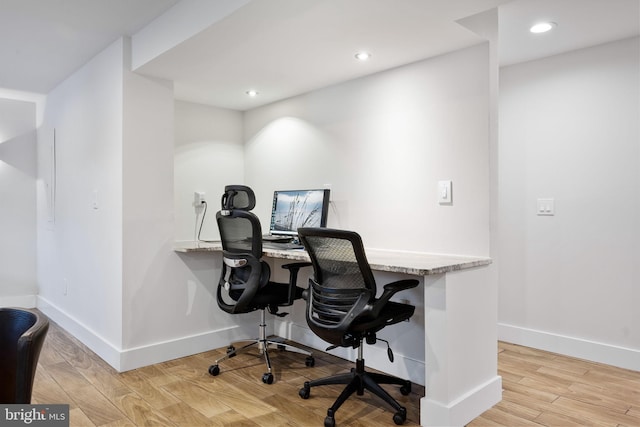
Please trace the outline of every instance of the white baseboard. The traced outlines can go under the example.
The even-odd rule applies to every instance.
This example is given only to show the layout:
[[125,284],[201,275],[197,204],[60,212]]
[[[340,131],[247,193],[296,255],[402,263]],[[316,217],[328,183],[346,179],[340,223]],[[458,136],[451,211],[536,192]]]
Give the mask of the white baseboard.
[[39,296],[37,303],[37,308],[52,320],[63,328],[85,345],[116,370],[121,371],[120,366],[120,355],[121,351],[105,339],[78,320],[66,312],[43,297]]
[[242,340],[247,337],[241,335],[241,327],[233,327],[151,344],[144,346],[123,350],[116,347],[80,322],[43,298],[39,297],[37,308],[80,341],[119,372],[123,372],[145,366],[195,354],[226,346],[231,342]]
[[10,307],[25,308],[29,309],[37,307],[37,295],[22,295],[20,296],[6,296],[0,297],[0,307]]
[[[234,342],[248,338],[239,334],[242,328],[234,326],[229,328],[183,337],[173,340],[156,343],[149,345],[126,350],[121,353],[121,371],[126,371],[149,365],[192,355],[208,351],[216,348],[225,347]],[[212,358],[211,363],[215,362]]]
[[628,348],[551,333],[504,324],[498,324],[498,340],[539,349],[578,358],[632,370],[640,371],[640,350]]
[[486,410],[499,402],[502,398],[502,379],[499,375],[495,377],[446,406],[439,402],[430,399],[426,396],[421,399],[420,408],[420,424],[423,426],[463,426],[467,424]]

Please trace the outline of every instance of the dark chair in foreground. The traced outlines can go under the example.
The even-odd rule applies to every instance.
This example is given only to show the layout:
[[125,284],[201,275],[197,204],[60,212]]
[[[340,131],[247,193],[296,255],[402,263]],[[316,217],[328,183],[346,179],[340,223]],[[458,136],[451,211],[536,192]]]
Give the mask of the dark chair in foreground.
[[40,353],[49,327],[49,321],[44,315],[32,310],[12,308],[0,308],[0,404],[30,404],[34,378]]
[[[328,350],[339,346],[358,348],[358,354],[355,368],[349,373],[306,382],[299,392],[300,398],[309,399],[311,387],[333,384],[346,384],[345,388],[327,412],[324,425],[330,427],[335,426],[335,413],[351,394],[363,395],[365,389],[370,391],[392,406],[395,411],[393,422],[401,425],[406,419],[406,409],[382,388],[379,384],[395,384],[400,386],[400,392],[404,395],[409,395],[412,382],[388,375],[366,372],[363,354],[363,341],[374,345],[377,339],[376,333],[384,327],[409,319],[414,314],[415,306],[389,301],[396,292],[417,286],[419,282],[414,279],[401,280],[385,285],[381,296],[376,299],[376,285],[373,274],[368,263],[360,236],[356,232],[321,228],[300,228],[297,233],[310,256],[314,270],[314,277],[309,280],[309,288],[305,293],[307,304],[306,322],[315,334],[332,345]],[[391,362],[394,358],[389,347],[388,352]]]
[[225,192],[222,198],[222,210],[217,213],[216,218],[220,233],[223,249],[223,261],[222,270],[217,289],[217,301],[220,308],[228,313],[235,314],[246,313],[261,310],[261,318],[258,338],[246,342],[243,346],[236,348],[237,343],[230,345],[227,350],[227,355],[217,360],[209,369],[209,373],[214,376],[220,373],[219,363],[254,345],[258,346],[260,352],[264,355],[268,371],[262,377],[263,382],[269,384],[273,382],[272,368],[268,350],[270,346],[307,355],[305,362],[307,366],[314,366],[314,359],[310,352],[292,346],[277,340],[268,339],[266,335],[266,311],[281,317],[288,313],[278,313],[279,307],[292,305],[295,300],[301,298],[303,289],[296,285],[299,269],[311,263],[295,263],[283,265],[289,272],[289,283],[278,283],[270,281],[270,267],[262,258],[262,234],[259,219],[250,211],[255,205],[255,197],[253,192],[248,186],[225,186]]

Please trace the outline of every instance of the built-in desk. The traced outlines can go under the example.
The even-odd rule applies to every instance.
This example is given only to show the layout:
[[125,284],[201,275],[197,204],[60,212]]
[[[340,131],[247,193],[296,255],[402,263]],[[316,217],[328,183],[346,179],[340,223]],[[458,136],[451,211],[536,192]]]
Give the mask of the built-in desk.
[[[490,258],[366,249],[367,257],[373,270],[423,277],[424,284],[425,384],[426,395],[421,400],[420,416],[421,424],[427,426],[464,425],[501,400],[502,391],[501,379],[497,374],[497,286],[492,275]],[[184,253],[195,252],[219,252],[223,249],[219,242],[180,242],[175,245],[175,251]],[[264,249],[266,257],[298,261],[309,260],[308,255],[302,250],[282,250]]]

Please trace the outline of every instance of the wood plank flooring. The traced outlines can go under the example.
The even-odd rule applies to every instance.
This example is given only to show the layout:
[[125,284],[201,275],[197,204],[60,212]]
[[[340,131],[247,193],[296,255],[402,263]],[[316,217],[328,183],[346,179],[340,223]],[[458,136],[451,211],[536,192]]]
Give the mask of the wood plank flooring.
[[543,351],[500,342],[498,358],[499,373],[502,377],[503,387],[503,398],[501,402],[471,422],[469,427],[494,426],[640,426],[640,372],[632,371],[555,354]]
[[[66,403],[70,405],[70,426],[322,426],[327,411],[342,390],[344,386],[325,386],[312,389],[311,396],[307,401],[300,398],[297,392],[307,380],[349,371],[354,366],[351,362],[314,350],[315,367],[305,367],[305,355],[278,351],[270,352],[275,380],[272,385],[262,383],[262,375],[266,370],[263,357],[259,356],[257,349],[242,353],[220,364],[221,374],[215,377],[208,374],[208,368],[214,360],[224,355],[226,348],[211,351],[122,373],[117,372],[71,335],[52,322],[39,361],[32,398],[34,404]],[[377,397],[365,391],[364,396],[351,396],[335,415],[337,426],[368,427],[395,425],[392,419],[394,411]],[[408,396],[403,396],[396,387],[385,387],[407,410],[406,426],[419,426],[419,400],[424,394],[424,388],[416,385]]]
[[[222,373],[216,377],[209,376],[207,370],[212,361],[224,354],[224,348],[154,365],[123,373],[117,372],[76,339],[52,322],[40,359],[34,386],[32,404],[68,403],[70,407],[70,425],[76,426],[322,426],[327,409],[342,390],[342,386],[326,386],[314,389],[309,400],[302,400],[297,392],[305,380],[348,371],[352,363],[315,350],[316,365],[312,368],[304,366],[304,356],[285,352],[272,353],[275,381],[272,385],[262,384],[261,377],[265,370],[263,359],[254,351],[241,354],[221,365]],[[499,372],[503,380],[503,401],[470,423],[469,427],[488,426],[640,426],[640,372],[626,370],[505,343],[498,343]],[[394,425],[392,420],[393,412],[378,397],[367,394],[350,398],[336,414],[337,426],[361,427]],[[422,387],[414,386],[413,393],[403,397],[396,387],[387,387],[391,395],[408,408],[408,418],[404,426],[419,425],[419,399],[425,394]]]

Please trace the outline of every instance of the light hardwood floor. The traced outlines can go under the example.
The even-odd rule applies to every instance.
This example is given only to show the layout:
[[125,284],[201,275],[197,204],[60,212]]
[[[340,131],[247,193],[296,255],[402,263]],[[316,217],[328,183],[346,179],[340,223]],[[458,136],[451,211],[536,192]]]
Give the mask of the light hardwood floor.
[[[307,380],[349,371],[354,364],[326,353],[314,351],[315,367],[305,367],[305,355],[278,351],[270,352],[275,380],[272,385],[262,383],[262,375],[266,370],[264,360],[255,349],[241,354],[220,364],[221,372],[216,378],[208,374],[208,368],[214,360],[225,354],[226,348],[207,352],[122,373],[117,372],[76,339],[57,325],[52,323],[41,354],[35,380],[32,403],[37,404],[68,403],[70,407],[70,425],[78,426],[322,426],[328,409],[344,386],[326,386],[312,389],[311,396],[307,401],[300,398],[297,392]],[[349,399],[336,414],[336,426],[363,427],[393,425],[393,412],[375,396],[366,393]],[[424,395],[424,388],[416,386],[408,396],[403,396],[395,386],[387,389],[407,410],[406,426],[417,426],[419,422],[419,398]]]
[[500,342],[498,358],[499,373],[502,377],[503,387],[503,400],[468,425],[473,427],[488,426],[640,426],[640,372],[632,371],[511,344]]
[[[261,377],[265,369],[262,358],[255,351],[241,354],[225,363],[219,376],[213,377],[206,372],[212,361],[225,353],[223,348],[123,373],[118,373],[67,332],[52,322],[41,356],[34,386],[32,404],[66,403],[70,405],[70,426],[322,426],[326,411],[340,392],[343,386],[327,386],[314,389],[309,400],[302,400],[297,392],[305,380],[347,371],[352,367],[352,363],[315,350],[316,366],[305,367],[304,356],[285,352],[273,352],[275,382],[270,385],[262,384]],[[499,374],[503,377],[503,401],[471,422],[469,426],[567,426],[571,425],[640,426],[640,373],[592,363],[505,343],[498,343]],[[336,414],[337,426],[361,427],[393,425],[391,410],[375,396],[365,392],[365,396],[352,396]],[[387,387],[391,394],[408,409],[406,427],[419,425],[419,398],[424,395],[424,388],[416,386],[410,395],[402,396],[396,387]]]

